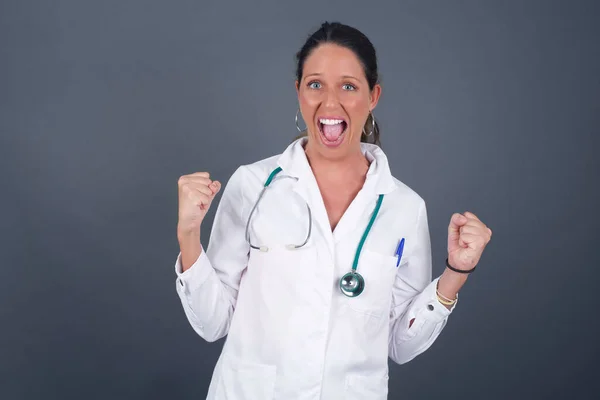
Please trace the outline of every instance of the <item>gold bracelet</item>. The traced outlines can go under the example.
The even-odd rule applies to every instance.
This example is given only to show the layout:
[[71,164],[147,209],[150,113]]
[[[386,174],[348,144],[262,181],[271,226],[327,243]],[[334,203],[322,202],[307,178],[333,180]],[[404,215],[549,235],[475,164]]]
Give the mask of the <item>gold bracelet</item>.
[[456,299],[457,298],[451,299],[449,298],[440,293],[437,289],[436,292],[436,294],[442,298],[448,301],[455,301]]
[[439,302],[444,305],[448,305],[449,306],[453,305],[456,301],[456,300],[451,301],[447,301],[443,299],[438,295],[437,297]]
[[447,297],[440,293],[438,289],[439,285],[439,279],[436,285],[436,292],[437,296],[441,298],[446,300],[447,301],[452,303],[450,304],[454,304],[456,302],[457,298],[456,296],[454,299],[451,299]]

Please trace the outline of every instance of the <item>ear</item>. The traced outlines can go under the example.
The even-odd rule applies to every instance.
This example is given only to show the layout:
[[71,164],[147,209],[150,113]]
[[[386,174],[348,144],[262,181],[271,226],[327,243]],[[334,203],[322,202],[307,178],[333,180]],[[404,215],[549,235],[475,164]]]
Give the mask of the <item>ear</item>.
[[297,79],[295,82],[295,85],[297,94],[299,94],[299,83]]
[[381,95],[382,89],[380,84],[376,84],[370,94],[370,109],[371,111],[377,106],[379,99]]

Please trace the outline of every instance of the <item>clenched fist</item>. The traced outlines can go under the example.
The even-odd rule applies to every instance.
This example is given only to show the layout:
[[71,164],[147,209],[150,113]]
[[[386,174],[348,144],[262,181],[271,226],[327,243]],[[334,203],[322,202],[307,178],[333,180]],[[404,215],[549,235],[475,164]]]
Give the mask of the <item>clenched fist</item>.
[[468,270],[473,268],[477,265],[486,246],[491,239],[492,234],[492,230],[485,225],[474,213],[466,212],[463,214],[455,213],[451,218],[448,230],[448,261],[451,266],[461,270]]
[[200,225],[206,214],[212,201],[221,188],[220,182],[211,180],[208,172],[197,172],[192,174],[181,176],[178,181],[178,197],[179,201],[178,214],[178,224],[177,229],[180,234],[194,233],[199,234]]

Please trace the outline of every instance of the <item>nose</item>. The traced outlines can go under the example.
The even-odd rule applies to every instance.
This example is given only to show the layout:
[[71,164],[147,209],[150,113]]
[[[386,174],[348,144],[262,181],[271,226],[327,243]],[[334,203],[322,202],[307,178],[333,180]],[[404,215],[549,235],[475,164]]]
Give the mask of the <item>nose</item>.
[[339,102],[339,95],[335,86],[330,86],[332,87],[329,87],[325,94],[324,100],[323,101],[323,105],[327,108],[337,108],[340,103]]

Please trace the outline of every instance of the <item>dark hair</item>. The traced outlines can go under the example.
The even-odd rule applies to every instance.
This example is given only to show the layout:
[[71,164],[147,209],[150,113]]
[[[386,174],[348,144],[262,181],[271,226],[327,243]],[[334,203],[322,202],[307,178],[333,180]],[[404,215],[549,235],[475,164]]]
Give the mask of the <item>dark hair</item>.
[[[296,79],[300,82],[302,78],[304,63],[313,50],[325,43],[332,43],[346,48],[353,51],[360,61],[362,66],[371,92],[374,87],[379,81],[376,51],[373,45],[367,37],[357,29],[337,22],[324,22],[319,29],[310,35],[300,50],[296,55],[297,68],[296,69]],[[371,112],[365,124],[361,138],[361,142],[372,143],[380,146],[380,131],[377,122],[372,120],[373,116]],[[364,132],[372,132],[368,137]]]

